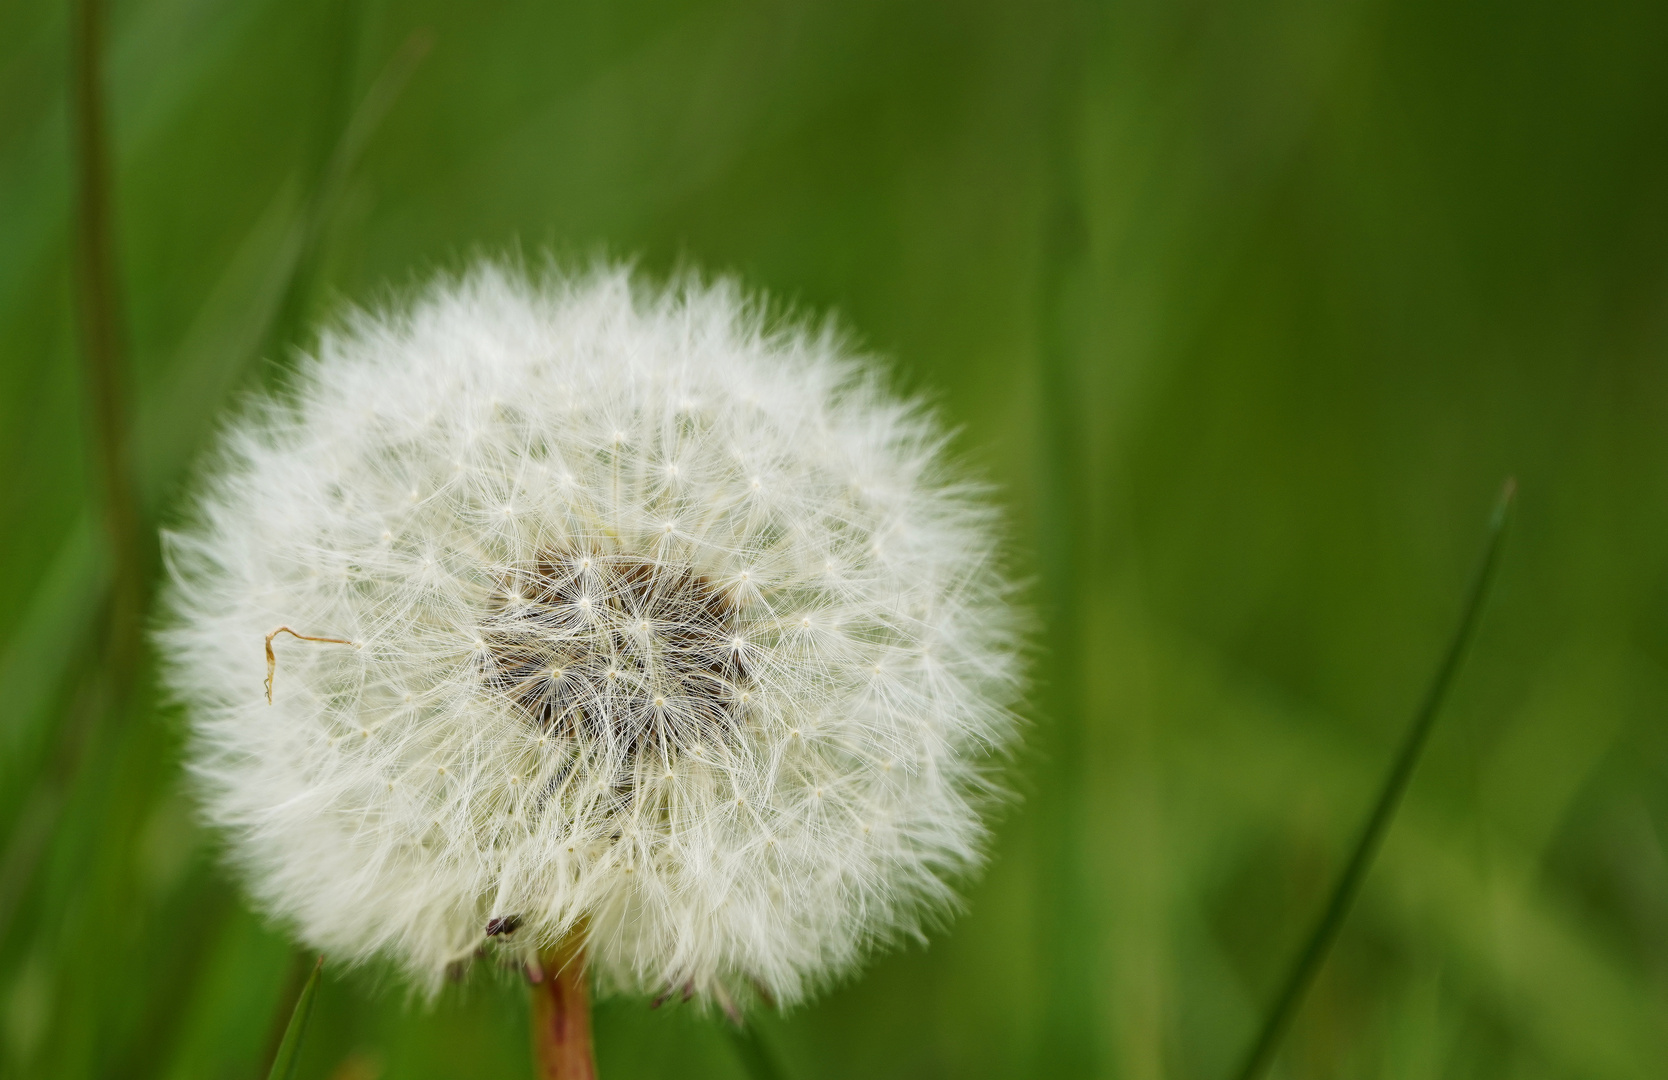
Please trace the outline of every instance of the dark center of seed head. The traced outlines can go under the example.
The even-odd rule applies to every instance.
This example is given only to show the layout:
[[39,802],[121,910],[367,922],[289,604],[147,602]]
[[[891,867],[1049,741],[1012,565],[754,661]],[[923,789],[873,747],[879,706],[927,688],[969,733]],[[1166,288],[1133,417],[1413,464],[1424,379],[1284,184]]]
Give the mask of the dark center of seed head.
[[636,755],[649,748],[667,757],[700,746],[724,743],[741,722],[741,703],[751,681],[737,641],[735,604],[724,592],[689,568],[631,555],[552,551],[528,566],[505,572],[496,588],[482,632],[487,645],[483,676],[487,685],[510,700],[537,730]]

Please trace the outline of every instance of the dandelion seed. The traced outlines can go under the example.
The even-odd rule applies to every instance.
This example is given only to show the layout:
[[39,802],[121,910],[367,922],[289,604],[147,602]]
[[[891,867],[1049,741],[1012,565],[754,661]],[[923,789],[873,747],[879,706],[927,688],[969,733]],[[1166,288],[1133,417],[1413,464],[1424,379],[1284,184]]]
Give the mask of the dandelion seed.
[[[513,960],[578,939],[602,988],[655,995],[674,987],[732,1013],[751,1000],[792,1003],[856,966],[871,946],[914,935],[952,900],[952,881],[979,864],[995,754],[1011,740],[1018,667],[1015,632],[986,503],[941,457],[942,430],[819,333],[767,328],[758,309],[729,286],[649,293],[615,270],[537,285],[491,266],[434,287],[408,311],[357,316],[325,336],[288,397],[269,401],[229,428],[193,527],[168,538],[175,574],[162,641],[169,685],[191,713],[193,771],[257,899],[315,947],[350,961],[388,955],[431,993],[489,942],[515,937]],[[262,636],[285,623],[361,645],[353,662],[294,662],[269,708],[254,679]],[[353,754],[329,752],[342,729],[361,732]],[[874,478],[854,499],[851,476]]]

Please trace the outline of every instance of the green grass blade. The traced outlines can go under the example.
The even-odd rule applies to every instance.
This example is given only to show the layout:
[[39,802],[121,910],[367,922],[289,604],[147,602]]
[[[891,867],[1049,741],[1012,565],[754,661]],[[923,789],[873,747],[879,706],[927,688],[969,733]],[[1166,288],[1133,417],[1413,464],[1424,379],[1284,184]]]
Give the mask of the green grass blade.
[[133,474],[127,341],[129,334],[123,314],[112,206],[115,202],[104,85],[106,24],[103,0],[81,0],[73,7],[71,80],[72,126],[76,180],[74,247],[75,286],[86,387],[91,413],[89,457],[98,480],[112,571],[107,637],[100,660],[114,684],[114,701],[124,701],[140,657],[145,600],[147,532],[142,528]]
[[268,1074],[268,1080],[292,1080],[300,1048],[304,1038],[321,976],[323,961],[322,955],[316,962],[299,995]]
[[785,1075],[772,1051],[763,1041],[754,1026],[726,1024],[724,1026],[736,1055],[750,1080],[784,1080]]
[[1472,636],[1491,583],[1516,490],[1515,479],[1507,479],[1495,506],[1483,555],[1473,577],[1454,636],[1415,715],[1371,813],[1326,906],[1297,957],[1276,1000],[1237,1075],[1240,1080],[1257,1080],[1266,1072],[1311,983],[1331,949],[1398,806]]

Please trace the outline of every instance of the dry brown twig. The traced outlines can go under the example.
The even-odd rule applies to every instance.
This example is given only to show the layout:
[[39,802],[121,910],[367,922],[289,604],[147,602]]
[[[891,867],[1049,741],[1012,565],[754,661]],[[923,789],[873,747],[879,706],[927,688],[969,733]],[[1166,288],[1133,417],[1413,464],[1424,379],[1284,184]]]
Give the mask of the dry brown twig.
[[287,633],[299,640],[312,642],[345,644],[358,648],[357,644],[349,640],[339,638],[303,635],[286,626],[281,626],[265,636],[266,675],[265,682],[265,693],[268,704],[272,704],[272,694],[276,663],[276,658],[273,643],[274,638],[281,633]]

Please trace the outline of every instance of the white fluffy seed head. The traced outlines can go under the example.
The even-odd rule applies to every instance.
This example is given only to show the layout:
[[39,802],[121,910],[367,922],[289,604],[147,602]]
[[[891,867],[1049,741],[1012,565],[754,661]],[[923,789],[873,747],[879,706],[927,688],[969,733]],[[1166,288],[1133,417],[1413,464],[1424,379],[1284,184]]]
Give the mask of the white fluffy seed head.
[[[358,316],[325,337],[287,395],[261,401],[228,428],[190,525],[167,538],[173,577],[159,646],[192,725],[191,765],[257,899],[314,946],[348,959],[391,956],[428,990],[485,944],[519,957],[580,931],[604,988],[652,993],[674,986],[726,1001],[759,991],[787,1004],[854,966],[868,946],[912,933],[952,901],[951,883],[978,864],[993,755],[1011,741],[1018,674],[1015,633],[988,503],[944,465],[941,429],[917,406],[893,398],[826,333],[766,327],[758,309],[729,286],[642,290],[618,269],[536,282],[494,265],[434,286],[406,311]],[[272,705],[263,697],[263,638],[279,626],[352,645],[277,637]]]

